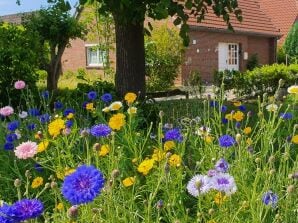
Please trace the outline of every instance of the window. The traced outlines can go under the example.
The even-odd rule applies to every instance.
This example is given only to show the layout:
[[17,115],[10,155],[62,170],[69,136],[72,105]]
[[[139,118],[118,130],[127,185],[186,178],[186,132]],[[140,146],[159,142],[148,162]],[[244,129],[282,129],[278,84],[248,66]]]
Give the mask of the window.
[[85,45],[86,49],[86,59],[87,59],[86,63],[87,67],[103,67],[105,58],[106,58],[105,51],[99,49],[97,44],[87,44]]

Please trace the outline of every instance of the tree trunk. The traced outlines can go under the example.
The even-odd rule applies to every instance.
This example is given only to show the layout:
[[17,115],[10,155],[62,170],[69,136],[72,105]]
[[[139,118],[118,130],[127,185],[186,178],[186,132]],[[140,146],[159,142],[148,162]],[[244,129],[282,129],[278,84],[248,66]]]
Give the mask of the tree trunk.
[[116,36],[116,67],[115,84],[117,93],[121,96],[128,92],[133,92],[140,95],[140,97],[145,97],[145,55],[144,40],[143,23],[139,24],[123,24],[117,20],[117,15],[114,15]]

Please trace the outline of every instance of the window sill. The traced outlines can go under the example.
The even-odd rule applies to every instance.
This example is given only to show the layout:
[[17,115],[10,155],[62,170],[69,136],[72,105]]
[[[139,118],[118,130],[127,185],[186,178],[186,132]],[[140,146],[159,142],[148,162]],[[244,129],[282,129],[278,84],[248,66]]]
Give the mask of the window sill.
[[103,69],[103,65],[88,65],[87,64],[86,69]]

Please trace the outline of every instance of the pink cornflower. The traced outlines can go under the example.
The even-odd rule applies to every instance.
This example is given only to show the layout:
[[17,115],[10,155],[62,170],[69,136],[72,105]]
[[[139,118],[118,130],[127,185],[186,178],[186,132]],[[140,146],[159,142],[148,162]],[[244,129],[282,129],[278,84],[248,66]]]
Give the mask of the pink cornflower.
[[16,147],[15,151],[14,151],[16,156],[20,159],[26,159],[34,157],[34,156],[37,152],[37,149],[38,147],[36,143],[31,141],[21,143],[19,146]]
[[24,81],[20,80],[19,80],[15,82],[14,85],[15,89],[21,90],[21,89],[25,88],[26,84]]
[[14,113],[14,109],[10,106],[4,106],[6,107],[2,107],[0,110],[0,115],[4,116],[4,117],[12,115]]

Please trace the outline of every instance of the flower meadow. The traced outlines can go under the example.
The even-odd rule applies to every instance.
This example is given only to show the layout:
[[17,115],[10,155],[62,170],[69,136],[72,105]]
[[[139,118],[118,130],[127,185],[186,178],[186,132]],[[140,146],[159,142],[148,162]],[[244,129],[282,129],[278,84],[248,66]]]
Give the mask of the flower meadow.
[[52,104],[51,95],[45,91],[40,93],[40,103],[34,104],[28,97],[29,90],[24,81],[18,81],[13,85],[17,90],[24,91],[20,100],[27,101],[26,106],[11,107],[10,105],[1,105],[0,149],[0,223],[31,222],[52,222],[56,223],[75,222],[81,223],[120,222],[153,222],[186,223],[190,222],[213,223],[230,223],[234,222],[265,223],[281,222],[290,223],[298,222],[297,182],[298,178],[298,141],[297,108],[298,86],[292,86],[288,89],[290,101],[287,106],[273,97],[258,98],[256,108],[251,110],[249,105],[239,101],[227,102],[222,95],[204,100],[198,114],[193,117],[185,117],[172,123],[167,122],[166,112],[160,111],[158,115],[158,122],[147,125],[141,125],[141,113],[146,114],[147,110],[142,110],[137,95],[131,92],[127,93],[123,99],[117,99],[108,92],[89,91],[84,94],[81,99],[66,100],[56,99]]

